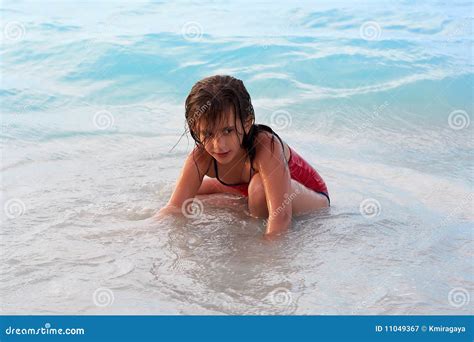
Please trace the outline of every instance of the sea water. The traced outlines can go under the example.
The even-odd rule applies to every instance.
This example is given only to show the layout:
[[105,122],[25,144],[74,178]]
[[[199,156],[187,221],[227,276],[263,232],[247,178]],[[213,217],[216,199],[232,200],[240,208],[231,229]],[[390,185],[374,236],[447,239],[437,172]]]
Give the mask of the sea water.
[[[175,2],[65,1],[3,1],[1,7],[1,202],[2,206],[0,307],[3,314],[455,314],[473,314],[473,123],[473,10],[470,1],[328,2],[261,2],[239,1],[227,4],[204,1]],[[194,82],[213,74],[230,74],[243,80],[252,98],[257,122],[267,124],[319,171],[328,185],[332,207],[294,219],[290,232],[273,242],[262,240],[265,221],[248,217],[246,199],[230,195],[202,196],[190,216],[171,216],[157,223],[152,217],[168,200],[187,154],[194,147],[192,138],[184,134],[184,101]]]

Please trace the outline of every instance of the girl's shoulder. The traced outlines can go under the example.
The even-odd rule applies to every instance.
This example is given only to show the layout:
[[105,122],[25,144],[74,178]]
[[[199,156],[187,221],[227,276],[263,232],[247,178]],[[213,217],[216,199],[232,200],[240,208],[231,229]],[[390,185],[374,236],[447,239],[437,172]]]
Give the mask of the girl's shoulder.
[[267,131],[263,130],[261,130],[256,134],[254,143],[256,147],[261,147],[266,146],[271,143],[272,137],[274,137],[274,141],[278,141],[278,139],[276,135]]
[[254,141],[255,151],[255,156],[254,160],[258,165],[258,162],[262,160],[270,157],[276,151],[280,151],[284,150],[286,161],[288,161],[290,157],[290,150],[288,145],[283,141],[280,142],[280,139],[276,135],[266,131],[260,131],[256,136]]

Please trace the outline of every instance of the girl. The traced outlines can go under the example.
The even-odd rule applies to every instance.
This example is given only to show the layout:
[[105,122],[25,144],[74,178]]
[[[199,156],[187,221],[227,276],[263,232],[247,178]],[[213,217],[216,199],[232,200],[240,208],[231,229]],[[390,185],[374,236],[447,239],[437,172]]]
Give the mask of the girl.
[[331,205],[326,185],[318,173],[298,154],[292,149],[268,126],[255,124],[254,112],[250,97],[242,81],[230,76],[217,75],[202,79],[193,86],[185,104],[187,127],[196,144],[195,148],[190,152],[185,162],[173,193],[167,205],[159,211],[158,216],[170,212],[179,212],[186,200],[192,199],[196,194],[229,193],[248,197],[248,207],[251,217],[267,217],[266,236],[272,236],[288,228],[291,223],[292,216],[310,212]]

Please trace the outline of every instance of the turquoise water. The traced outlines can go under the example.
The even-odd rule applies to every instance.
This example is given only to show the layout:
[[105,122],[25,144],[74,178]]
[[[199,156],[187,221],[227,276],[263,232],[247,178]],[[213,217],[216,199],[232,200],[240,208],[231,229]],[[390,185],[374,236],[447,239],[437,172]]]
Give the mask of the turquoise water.
[[[473,123],[473,10],[471,2],[348,2],[235,2],[225,5],[212,2],[76,2],[3,1],[1,7],[1,143],[2,151],[1,308],[3,313],[300,314],[464,314],[473,312]],[[313,164],[327,182],[333,206],[328,210],[294,219],[292,231],[272,245],[260,240],[264,222],[247,217],[245,199],[225,195],[201,198],[203,211],[196,219],[172,218],[159,224],[149,218],[168,200],[186,155],[193,145],[191,137],[182,139],[172,151],[184,130],[184,100],[195,81],[212,74],[230,74],[243,80],[253,100],[257,122],[271,125],[286,142]]]

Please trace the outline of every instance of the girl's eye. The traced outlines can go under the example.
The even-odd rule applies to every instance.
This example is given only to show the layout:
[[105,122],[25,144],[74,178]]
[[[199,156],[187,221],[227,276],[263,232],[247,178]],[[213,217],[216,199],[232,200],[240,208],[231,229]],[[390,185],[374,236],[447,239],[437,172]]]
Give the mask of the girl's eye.
[[224,134],[229,134],[234,130],[231,128],[228,128],[224,129]]

